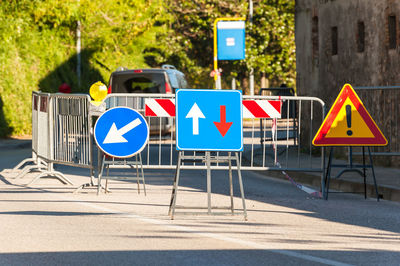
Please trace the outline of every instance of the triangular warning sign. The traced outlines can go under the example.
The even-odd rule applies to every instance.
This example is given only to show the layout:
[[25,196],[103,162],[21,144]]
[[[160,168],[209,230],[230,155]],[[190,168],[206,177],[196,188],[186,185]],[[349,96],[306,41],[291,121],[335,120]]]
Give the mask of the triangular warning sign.
[[383,146],[388,144],[386,139],[374,121],[353,89],[350,84],[345,84],[314,138],[312,143],[316,146]]

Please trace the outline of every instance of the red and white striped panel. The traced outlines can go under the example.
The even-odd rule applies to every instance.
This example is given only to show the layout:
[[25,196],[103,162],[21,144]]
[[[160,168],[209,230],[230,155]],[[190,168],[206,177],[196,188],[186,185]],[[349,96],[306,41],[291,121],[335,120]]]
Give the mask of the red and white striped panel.
[[145,99],[145,116],[156,117],[174,117],[175,115],[175,99]]
[[[278,100],[242,100],[243,108],[243,118],[281,118],[281,108],[282,102]],[[156,117],[175,117],[175,99],[145,99],[145,116]]]
[[281,118],[281,101],[277,100],[243,100],[242,105],[243,103],[243,118]]

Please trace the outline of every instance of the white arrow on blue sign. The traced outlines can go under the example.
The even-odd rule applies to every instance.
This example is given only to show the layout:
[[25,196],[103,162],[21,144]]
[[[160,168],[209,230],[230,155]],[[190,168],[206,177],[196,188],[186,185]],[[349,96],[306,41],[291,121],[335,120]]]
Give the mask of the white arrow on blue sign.
[[94,133],[95,140],[99,148],[105,153],[113,157],[124,158],[133,156],[143,150],[149,138],[149,129],[146,121],[140,113],[133,109],[126,107],[116,107],[108,110],[99,117],[95,124]]
[[243,146],[242,102],[242,95],[241,91],[235,90],[199,90],[181,89],[176,92],[176,128],[177,150],[181,150],[224,151],[243,151]]

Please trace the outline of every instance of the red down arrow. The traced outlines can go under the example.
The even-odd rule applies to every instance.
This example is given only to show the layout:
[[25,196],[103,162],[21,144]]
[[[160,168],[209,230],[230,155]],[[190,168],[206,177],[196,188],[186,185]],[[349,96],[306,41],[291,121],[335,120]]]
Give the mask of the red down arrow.
[[221,105],[220,108],[220,122],[214,122],[215,125],[223,137],[224,137],[227,132],[231,126],[233,122],[226,122],[226,107],[225,105]]

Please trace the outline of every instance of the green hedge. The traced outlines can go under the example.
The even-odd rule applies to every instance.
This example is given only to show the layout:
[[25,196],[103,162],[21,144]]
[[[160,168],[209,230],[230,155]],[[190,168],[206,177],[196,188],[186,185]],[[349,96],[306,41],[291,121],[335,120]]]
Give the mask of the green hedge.
[[[131,68],[147,66],[142,55],[146,45],[154,43],[157,32],[165,31],[165,25],[153,26],[164,16],[161,0],[110,1],[90,0],[73,1],[43,0],[24,0],[14,1],[0,1],[0,37],[2,41],[0,48],[0,137],[14,136],[31,134],[31,91],[39,90],[47,92],[57,92],[60,84],[67,82],[72,88],[72,92],[88,92],[90,85],[99,80],[107,83],[110,73],[118,67],[123,66]],[[76,65],[77,61],[76,46],[76,29],[78,19],[82,25],[82,50],[81,54],[82,68],[81,86],[78,87]]]

